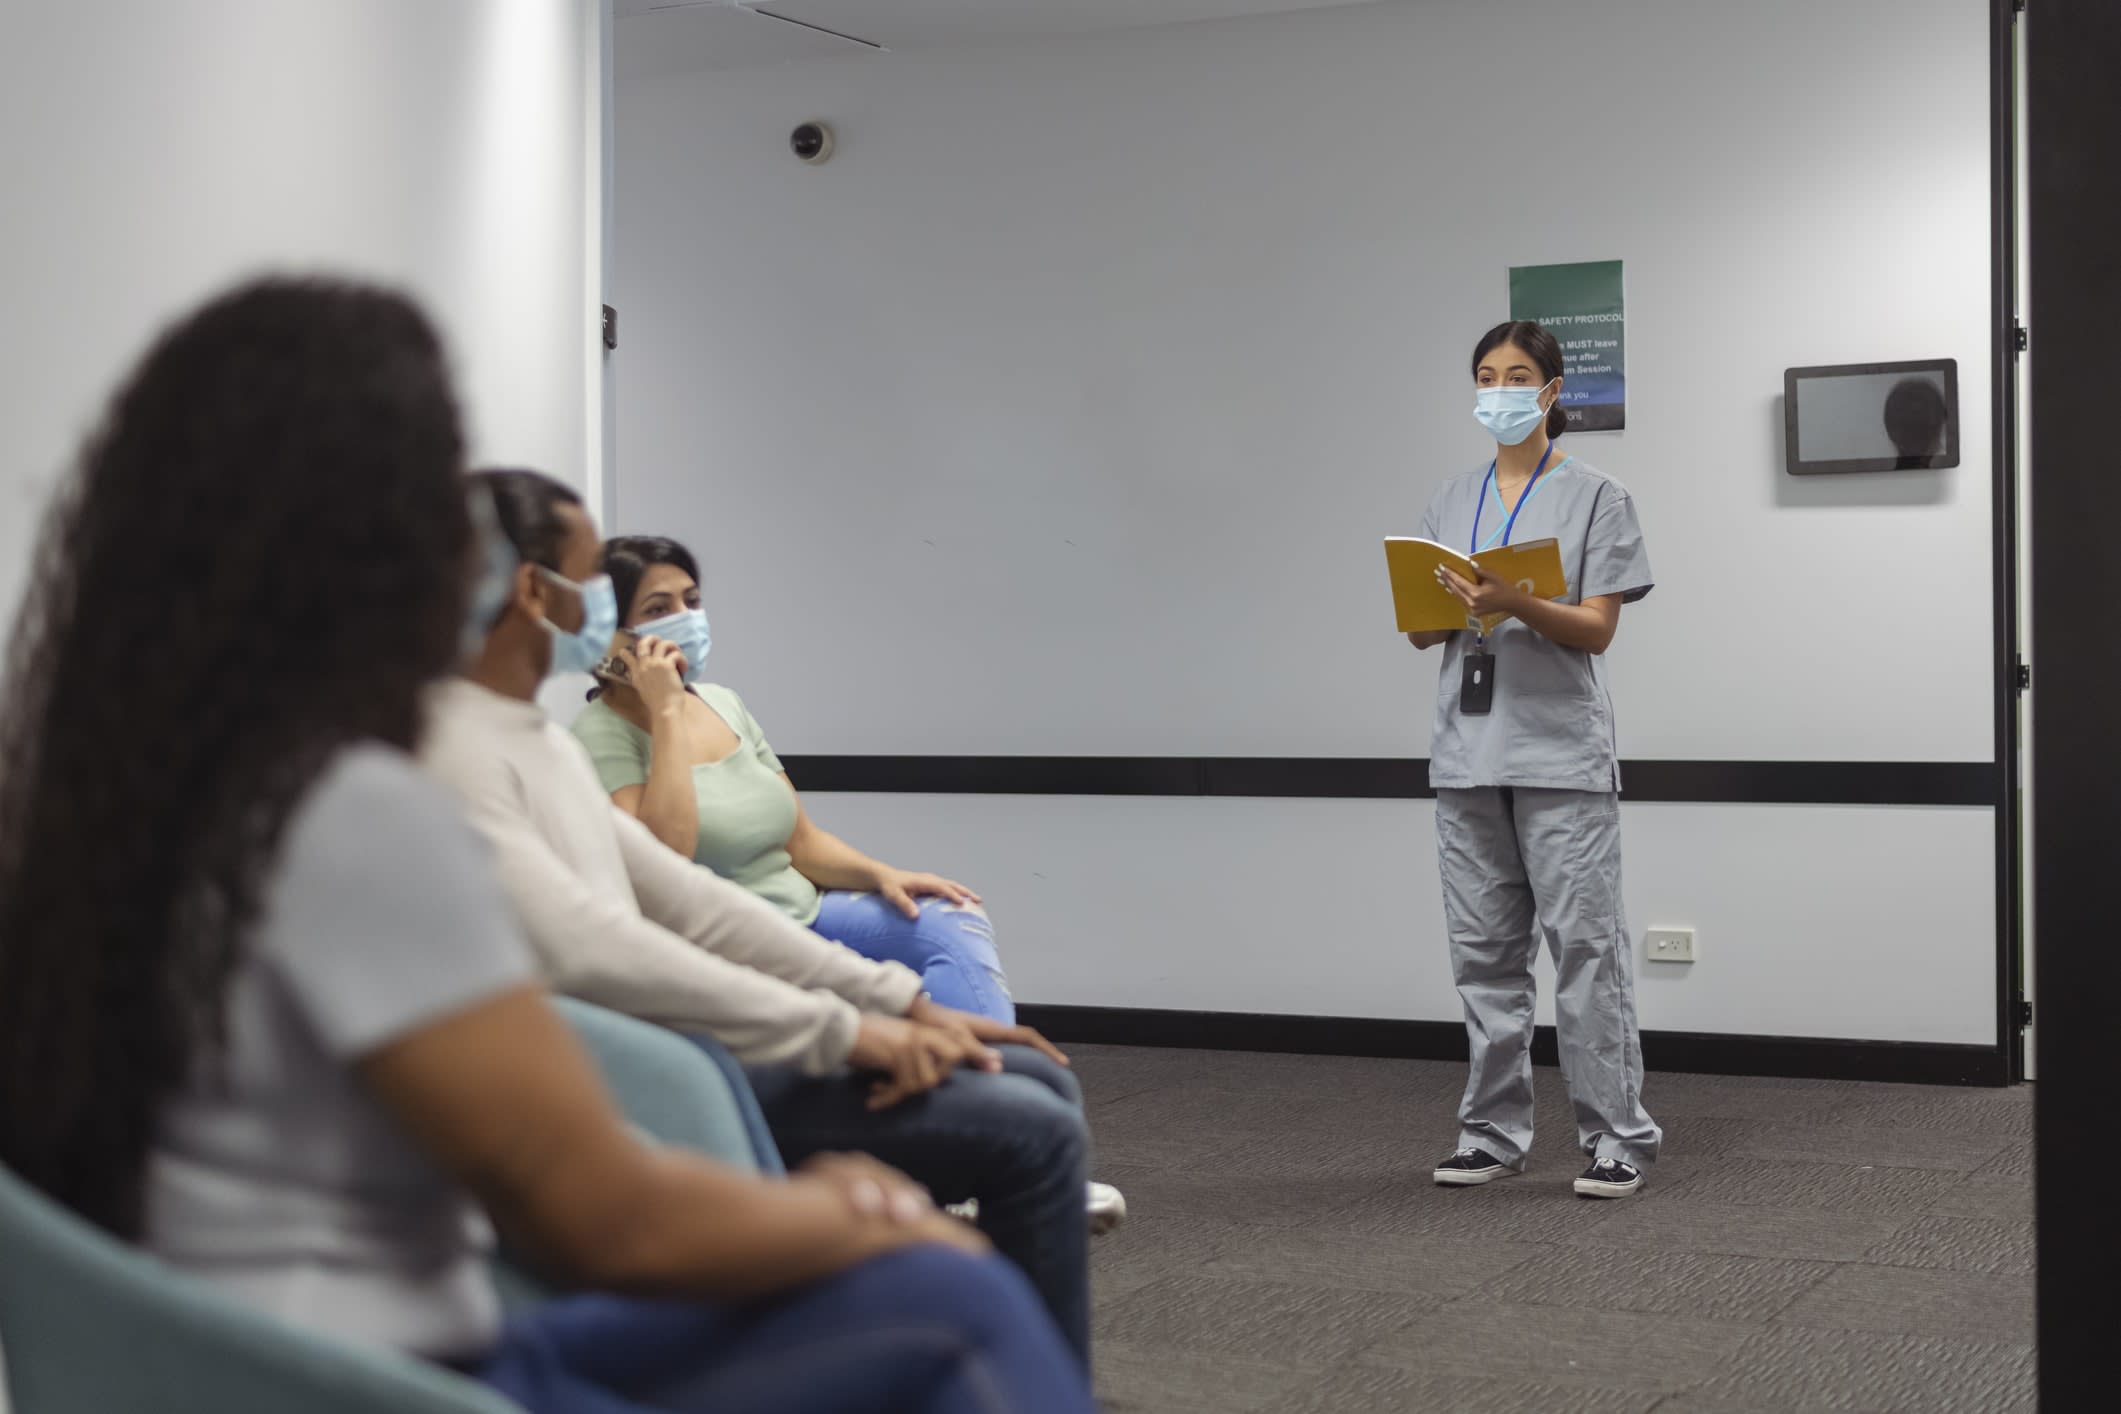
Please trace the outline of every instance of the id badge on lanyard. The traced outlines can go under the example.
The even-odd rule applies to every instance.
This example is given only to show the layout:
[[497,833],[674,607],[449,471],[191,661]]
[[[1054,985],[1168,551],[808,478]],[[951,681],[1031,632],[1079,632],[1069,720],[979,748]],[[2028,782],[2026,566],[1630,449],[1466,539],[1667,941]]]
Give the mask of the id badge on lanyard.
[[1462,681],[1458,700],[1460,712],[1466,715],[1485,715],[1492,711],[1496,655],[1480,646],[1464,655],[1462,662]]
[[[1462,658],[1462,678],[1458,701],[1459,711],[1465,715],[1486,715],[1492,711],[1498,657],[1487,648],[1484,631],[1477,631],[1475,647]],[[1480,542],[1480,524],[1489,487],[1495,482],[1496,463],[1492,461],[1477,502],[1469,553],[1475,556],[1499,544],[1508,545],[1517,517],[1541,484],[1553,447],[1551,442],[1499,534],[1483,546]]]

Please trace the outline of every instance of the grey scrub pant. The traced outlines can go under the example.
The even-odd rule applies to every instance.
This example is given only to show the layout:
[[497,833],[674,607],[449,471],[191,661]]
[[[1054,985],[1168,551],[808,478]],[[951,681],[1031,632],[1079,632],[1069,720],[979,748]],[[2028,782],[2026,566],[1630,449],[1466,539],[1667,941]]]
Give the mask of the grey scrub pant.
[[1530,1051],[1534,1030],[1534,962],[1542,935],[1555,959],[1559,1054],[1584,1153],[1645,1167],[1656,1159],[1663,1134],[1640,1103],[1643,1072],[1634,994],[1632,948],[1623,908],[1617,795],[1609,793],[1525,788],[1438,789],[1436,818],[1449,950],[1470,1038],[1470,1075],[1460,1110],[1460,1146],[1483,1149],[1514,1169],[1522,1169],[1532,1143],[1534,1110]]

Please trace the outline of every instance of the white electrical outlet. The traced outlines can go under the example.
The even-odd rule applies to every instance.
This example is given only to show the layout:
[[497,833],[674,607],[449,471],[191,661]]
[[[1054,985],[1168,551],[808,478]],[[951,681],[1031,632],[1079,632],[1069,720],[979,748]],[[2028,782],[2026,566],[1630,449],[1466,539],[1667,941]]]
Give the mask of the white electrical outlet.
[[1696,937],[1694,929],[1651,929],[1646,936],[1646,952],[1650,962],[1693,963],[1696,959]]

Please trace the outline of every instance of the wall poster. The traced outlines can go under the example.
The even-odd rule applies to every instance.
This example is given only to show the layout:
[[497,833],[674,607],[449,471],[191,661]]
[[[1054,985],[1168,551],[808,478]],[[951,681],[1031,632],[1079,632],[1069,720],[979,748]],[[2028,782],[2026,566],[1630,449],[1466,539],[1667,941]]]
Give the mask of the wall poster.
[[1612,431],[1625,427],[1623,262],[1609,261],[1514,267],[1509,268],[1509,310],[1511,320],[1536,319],[1560,341],[1564,357],[1563,406],[1573,431]]

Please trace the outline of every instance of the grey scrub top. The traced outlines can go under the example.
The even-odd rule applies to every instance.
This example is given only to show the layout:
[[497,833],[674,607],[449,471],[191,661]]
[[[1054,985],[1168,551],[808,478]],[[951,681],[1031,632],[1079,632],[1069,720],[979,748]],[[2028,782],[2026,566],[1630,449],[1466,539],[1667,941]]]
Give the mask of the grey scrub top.
[[[1455,632],[1445,646],[1431,752],[1430,785],[1440,789],[1512,787],[1614,792],[1619,788],[1614,716],[1603,657],[1555,644],[1514,619],[1499,626],[1486,645],[1496,656],[1492,711],[1468,716],[1458,706],[1465,656],[1476,644],[1473,632]],[[1540,476],[1509,537],[1512,544],[1551,538],[1559,540],[1572,603],[1613,593],[1632,603],[1649,594],[1653,579],[1632,497],[1618,482],[1573,456]],[[1461,550],[1471,549],[1476,506],[1488,473],[1483,469],[1447,482],[1434,496],[1421,522],[1420,536]],[[1494,540],[1507,518],[1490,487],[1479,519],[1482,542]]]

